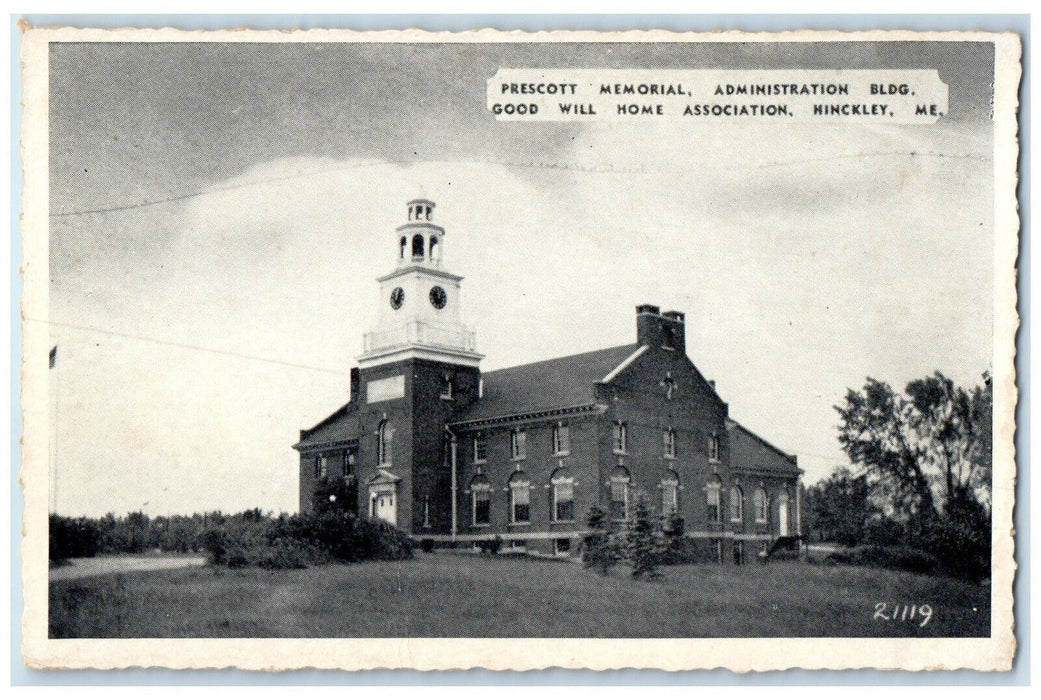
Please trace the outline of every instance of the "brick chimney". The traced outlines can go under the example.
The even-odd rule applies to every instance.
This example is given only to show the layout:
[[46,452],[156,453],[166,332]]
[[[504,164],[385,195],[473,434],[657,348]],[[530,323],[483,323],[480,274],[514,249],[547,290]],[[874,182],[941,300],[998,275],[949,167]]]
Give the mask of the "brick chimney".
[[686,353],[685,338],[685,313],[677,311],[660,312],[660,307],[649,304],[643,304],[636,307],[637,321],[637,342],[642,345],[672,349],[682,353]]

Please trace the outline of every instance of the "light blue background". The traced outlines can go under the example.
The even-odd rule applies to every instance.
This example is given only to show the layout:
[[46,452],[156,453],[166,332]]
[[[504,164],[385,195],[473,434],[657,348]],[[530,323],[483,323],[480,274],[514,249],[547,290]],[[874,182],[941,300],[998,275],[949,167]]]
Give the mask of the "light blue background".
[[[1030,23],[1027,15],[573,15],[27,15],[13,17],[11,27],[11,188],[11,423],[11,684],[17,685],[536,685],[1028,685],[1030,681],[1030,572],[1029,568],[1030,420],[1030,247],[1029,89]],[[370,672],[300,671],[277,674],[228,670],[210,671],[127,670],[123,671],[39,671],[26,669],[21,660],[22,589],[19,533],[24,506],[18,479],[22,457],[16,437],[22,433],[20,397],[21,329],[14,319],[19,319],[21,247],[18,218],[23,184],[18,147],[21,124],[20,34],[16,22],[23,18],[31,24],[103,27],[172,27],[186,29],[223,29],[241,27],[268,29],[332,27],[365,30],[419,28],[431,30],[461,30],[486,27],[509,30],[591,29],[602,30],[644,29],[778,31],[796,29],[846,30],[889,29],[1013,31],[1021,35],[1024,45],[1024,72],[1020,92],[1020,211],[1021,221],[1019,294],[1022,323],[1018,337],[1017,370],[1020,398],[1018,407],[1016,444],[1018,460],[1017,504],[1015,512],[1016,556],[1020,567],[1015,584],[1018,649],[1013,673],[995,674],[964,671],[922,673],[869,671],[813,672],[799,670],[740,675],[721,670],[678,673],[633,670],[604,672],[553,670],[526,673],[477,671],[440,672],[374,671]]]

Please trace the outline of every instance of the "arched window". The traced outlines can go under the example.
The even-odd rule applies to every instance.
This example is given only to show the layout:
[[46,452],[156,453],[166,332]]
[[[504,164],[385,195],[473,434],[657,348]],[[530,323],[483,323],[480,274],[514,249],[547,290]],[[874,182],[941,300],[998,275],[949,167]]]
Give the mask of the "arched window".
[[628,514],[629,492],[631,477],[626,467],[618,466],[613,470],[609,480],[610,490],[610,499],[609,514],[611,519],[617,521],[625,520]]
[[408,242],[407,237],[402,236],[400,240],[399,248],[399,255],[400,259],[404,259],[407,248]]
[[472,522],[474,526],[483,526],[490,524],[490,512],[491,486],[487,479],[484,475],[476,475],[470,485],[472,504]]
[[438,259],[439,249],[439,240],[437,236],[431,236],[429,244],[429,258],[433,261]]
[[423,258],[424,254],[424,239],[422,235],[416,234],[412,240],[412,258]]
[[530,521],[530,494],[531,486],[530,481],[524,472],[518,471],[513,474],[509,482],[509,486],[511,507],[511,522],[516,523],[526,523]]
[[676,514],[679,509],[679,479],[678,475],[675,471],[669,470],[664,476],[660,484],[661,490],[661,509],[662,515],[666,516]]
[[721,489],[722,485],[718,476],[713,476],[708,482],[706,486],[707,510],[708,523],[722,523],[721,494]]
[[754,491],[753,498],[753,502],[755,514],[755,519],[757,523],[767,523],[769,518],[769,503],[766,491],[761,486]]
[[557,469],[551,477],[553,512],[553,521],[574,522],[574,480],[566,469]]
[[743,521],[743,493],[740,487],[735,486],[730,489],[729,498],[729,509],[731,522],[739,522]]
[[378,465],[390,465],[392,461],[392,450],[393,430],[388,421],[384,420],[379,425],[377,433],[378,442],[377,449]]

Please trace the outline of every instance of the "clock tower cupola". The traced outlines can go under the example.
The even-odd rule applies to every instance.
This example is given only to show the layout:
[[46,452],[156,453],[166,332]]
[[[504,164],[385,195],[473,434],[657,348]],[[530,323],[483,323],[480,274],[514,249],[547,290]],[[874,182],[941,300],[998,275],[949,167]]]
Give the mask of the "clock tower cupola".
[[407,202],[407,221],[395,229],[395,270],[379,278],[380,290],[378,325],[364,336],[364,350],[358,361],[361,369],[412,358],[424,359],[476,368],[483,356],[476,352],[475,335],[462,321],[460,310],[460,284],[463,278],[444,270],[445,229],[433,222],[435,203],[427,199],[415,199]]

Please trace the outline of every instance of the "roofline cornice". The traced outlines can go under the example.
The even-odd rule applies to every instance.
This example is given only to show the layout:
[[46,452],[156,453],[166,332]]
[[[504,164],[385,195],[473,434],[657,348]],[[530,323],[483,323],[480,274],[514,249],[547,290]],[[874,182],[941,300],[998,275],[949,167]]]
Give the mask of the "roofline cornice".
[[353,439],[328,441],[317,443],[307,444],[302,440],[291,447],[299,452],[321,449],[327,449],[347,447],[358,446],[358,438],[351,438]]
[[602,413],[607,409],[605,405],[593,402],[574,406],[537,411],[506,414],[487,418],[450,422],[448,424],[449,429],[457,429],[465,431],[470,428],[480,427],[497,424],[505,424],[536,421],[561,416],[584,415]]
[[377,282],[382,283],[411,272],[416,271],[440,278],[456,282],[462,281],[464,277],[441,270],[417,264],[409,264],[382,276],[376,278]]

